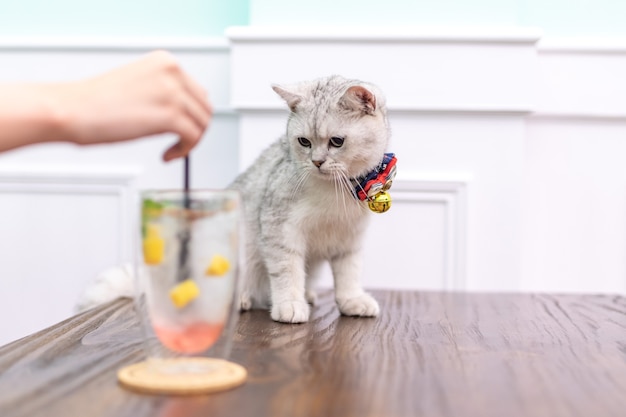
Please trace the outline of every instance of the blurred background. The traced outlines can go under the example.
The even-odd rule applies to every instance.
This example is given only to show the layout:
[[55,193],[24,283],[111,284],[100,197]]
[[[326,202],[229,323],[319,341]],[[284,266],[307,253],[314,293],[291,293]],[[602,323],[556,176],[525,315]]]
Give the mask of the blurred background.
[[[219,0],[55,0],[0,0],[0,82],[69,80],[91,76],[134,59],[152,49],[168,49],[208,90],[216,110],[213,125],[192,157],[192,187],[201,188],[224,187],[285,129],[286,110],[269,86],[274,83],[288,83],[335,73],[376,83],[386,92],[393,136],[390,151],[397,153],[399,174],[392,190],[393,207],[389,213],[374,216],[367,238],[364,283],[368,288],[505,292],[518,291],[623,293],[626,286],[626,101],[626,2],[615,0],[445,0],[437,1]],[[46,327],[72,315],[77,297],[103,270],[132,260],[137,191],[146,188],[179,188],[182,183],[182,162],[161,163],[161,153],[175,138],[165,135],[156,140],[82,149],[68,144],[43,145],[0,154],[0,345]],[[332,285],[326,273],[321,285]]]

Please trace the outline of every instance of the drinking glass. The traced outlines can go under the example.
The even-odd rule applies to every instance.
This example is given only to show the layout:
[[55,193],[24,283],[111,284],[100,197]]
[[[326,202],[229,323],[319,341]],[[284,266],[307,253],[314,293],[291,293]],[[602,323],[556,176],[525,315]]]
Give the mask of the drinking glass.
[[123,369],[118,374],[121,383],[126,387],[146,392],[181,394],[205,393],[231,388],[245,382],[245,368],[226,360],[229,353],[238,311],[236,304],[238,284],[240,203],[239,193],[233,190],[161,190],[142,192],[141,197],[141,248],[137,270],[138,286],[136,306],[144,331],[147,360]]

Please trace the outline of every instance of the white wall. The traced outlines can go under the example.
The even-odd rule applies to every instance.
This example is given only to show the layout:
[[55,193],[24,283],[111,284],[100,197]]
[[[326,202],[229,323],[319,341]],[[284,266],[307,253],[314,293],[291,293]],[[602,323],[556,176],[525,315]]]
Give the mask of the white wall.
[[626,42],[614,39],[546,39],[538,45],[538,58],[539,84],[536,111],[527,118],[526,151],[526,175],[524,239],[524,280],[520,289],[550,291],[624,292],[626,285],[626,175],[624,160],[626,152]]
[[[626,46],[617,39],[563,39],[543,37],[540,31],[525,28],[458,30],[414,27],[410,33],[382,27],[372,30],[326,28],[324,32],[275,27],[232,29],[226,38],[134,39],[0,39],[0,68],[0,80],[57,80],[87,76],[129,60],[150,49],[163,46],[173,51],[183,64],[210,92],[217,110],[212,129],[192,158],[194,187],[223,187],[284,129],[286,110],[268,86],[335,72],[376,82],[387,92],[393,135],[391,148],[399,157],[399,177],[392,191],[394,206],[389,213],[375,217],[367,247],[367,260],[376,260],[363,277],[369,287],[506,291],[552,291],[623,292],[626,282],[626,177],[622,161],[626,151],[626,82],[623,77],[626,64]],[[136,188],[181,186],[181,163],[161,164],[159,156],[173,138],[167,137],[107,147],[81,148],[59,144],[22,149],[0,155],[0,247],[0,318],[0,344],[32,332],[69,316],[77,294],[102,269],[129,259],[133,192]]]
[[[399,199],[398,209],[374,219],[367,259],[373,259],[385,229],[394,231],[382,253],[383,264],[364,271],[364,283],[373,287],[507,291],[604,292],[623,293],[626,287],[626,180],[623,159],[626,154],[626,66],[626,45],[617,38],[542,38],[540,30],[516,28],[501,29],[373,28],[328,28],[251,27],[229,29],[232,46],[232,104],[240,113],[240,161],[245,167],[270,139],[270,132],[282,129],[285,115],[281,102],[266,86],[273,82],[289,82],[335,72],[377,83],[387,92],[393,135],[391,148],[399,157],[399,189],[391,190]],[[436,203],[424,197],[428,188],[441,199]],[[454,204],[441,203],[449,194],[454,195]]]

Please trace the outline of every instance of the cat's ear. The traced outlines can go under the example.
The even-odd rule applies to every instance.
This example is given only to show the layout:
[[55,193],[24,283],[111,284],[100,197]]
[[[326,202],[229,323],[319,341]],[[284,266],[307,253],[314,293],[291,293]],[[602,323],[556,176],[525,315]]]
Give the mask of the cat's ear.
[[295,112],[297,104],[299,104],[302,99],[303,98],[299,95],[289,91],[282,87],[277,85],[272,85],[273,90],[282,98],[285,100],[289,107],[292,112]]
[[341,98],[340,102],[345,108],[371,115],[376,111],[376,97],[367,88],[360,86],[351,86]]

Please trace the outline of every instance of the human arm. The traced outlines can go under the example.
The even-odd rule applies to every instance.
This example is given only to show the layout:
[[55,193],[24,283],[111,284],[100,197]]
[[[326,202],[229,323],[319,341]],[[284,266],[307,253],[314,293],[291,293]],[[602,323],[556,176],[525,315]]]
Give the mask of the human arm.
[[167,161],[184,156],[197,144],[212,119],[212,110],[205,91],[183,70],[169,53],[157,50],[133,62],[89,79],[67,83],[13,84],[0,84],[0,152],[31,144],[62,141],[83,145],[124,141],[162,133],[175,133],[180,139],[164,153],[163,158]]

